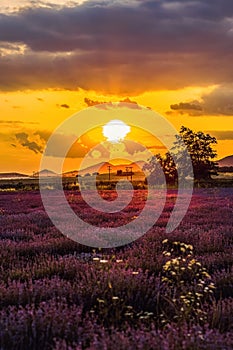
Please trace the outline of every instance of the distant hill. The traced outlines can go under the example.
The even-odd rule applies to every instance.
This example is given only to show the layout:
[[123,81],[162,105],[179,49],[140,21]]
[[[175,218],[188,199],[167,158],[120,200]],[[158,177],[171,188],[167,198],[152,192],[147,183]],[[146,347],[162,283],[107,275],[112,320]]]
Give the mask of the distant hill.
[[231,155],[226,157],[225,157],[219,160],[218,163],[219,167],[233,167],[233,155]]
[[10,179],[25,178],[29,177],[28,175],[14,172],[11,172],[7,173],[0,173],[0,179]]
[[69,171],[62,174],[63,177],[76,177],[77,176],[79,172],[76,170],[71,170],[73,171]]
[[58,174],[52,171],[47,169],[44,169],[40,171],[33,174],[35,175],[32,176],[36,177],[43,176],[43,177],[47,177],[58,176]]
[[132,167],[132,171],[135,172],[141,171],[142,168],[145,163],[144,161],[138,161],[136,165],[136,163],[124,164],[115,165],[108,162],[103,162],[86,168],[78,171],[78,173],[83,176],[84,175],[88,173],[91,174],[98,172],[101,174],[109,173],[108,172],[108,166],[112,167],[111,168],[111,173],[115,173],[119,170],[126,171],[126,167]]

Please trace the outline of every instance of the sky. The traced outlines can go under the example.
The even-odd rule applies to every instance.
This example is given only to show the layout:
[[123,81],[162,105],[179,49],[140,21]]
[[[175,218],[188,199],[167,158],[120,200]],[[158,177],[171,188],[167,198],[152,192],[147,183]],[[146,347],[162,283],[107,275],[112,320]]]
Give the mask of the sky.
[[[218,159],[233,153],[233,0],[172,1],[168,0],[144,0],[61,1],[0,0],[0,145],[1,153],[0,172],[9,172],[16,171],[30,174],[38,170],[42,154],[47,141],[53,130],[74,113],[103,102],[129,101],[133,106],[142,105],[160,113],[178,130],[183,125],[197,131],[207,132],[218,139],[217,147]],[[78,140],[84,149],[89,149],[93,144],[93,138],[99,142],[104,140],[100,127]],[[149,149],[156,144],[153,137],[135,129],[130,138],[143,139]],[[65,171],[76,166],[73,157],[67,157]],[[81,159],[86,153],[82,150],[76,154]],[[156,151],[161,147],[159,143]]]

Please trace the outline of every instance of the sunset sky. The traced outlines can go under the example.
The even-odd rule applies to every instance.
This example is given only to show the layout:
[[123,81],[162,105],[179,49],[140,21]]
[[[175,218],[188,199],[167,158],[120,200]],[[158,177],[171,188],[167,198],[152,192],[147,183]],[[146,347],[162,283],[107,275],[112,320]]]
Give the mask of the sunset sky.
[[[99,102],[130,101],[157,111],[171,122],[177,130],[184,125],[194,130],[207,132],[216,137],[218,141],[217,150],[219,159],[233,153],[233,0],[174,1],[166,0],[147,0],[58,1],[0,0],[0,103],[1,107],[0,124],[0,141],[1,153],[0,172],[8,172],[15,171],[29,174],[38,170],[43,149],[50,134],[64,120],[75,113]],[[93,144],[93,138],[102,142],[101,128],[83,137],[84,146],[88,148]],[[148,148],[154,146],[154,139],[136,130],[132,138],[144,139]],[[71,166],[68,159],[66,171]]]

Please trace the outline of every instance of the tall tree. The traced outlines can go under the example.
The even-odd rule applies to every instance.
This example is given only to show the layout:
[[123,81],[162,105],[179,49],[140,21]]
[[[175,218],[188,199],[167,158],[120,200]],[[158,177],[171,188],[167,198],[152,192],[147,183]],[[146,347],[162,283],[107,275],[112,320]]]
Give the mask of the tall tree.
[[165,175],[166,182],[169,184],[173,184],[176,182],[177,178],[177,172],[175,163],[171,154],[171,153],[167,152],[163,158],[159,153],[154,156],[151,157],[148,163],[144,165],[143,170],[149,171],[150,173],[149,178],[151,182],[151,183],[158,184],[162,184],[164,181],[164,177]]
[[[180,144],[185,144],[190,155],[192,161],[194,176],[194,178],[198,180],[203,179],[210,179],[212,175],[217,175],[217,164],[214,160],[218,153],[214,150],[213,145],[217,144],[216,138],[202,132],[201,131],[195,132],[190,129],[186,127],[182,126],[180,130],[180,135],[176,137],[177,139],[171,152],[177,153],[182,146]],[[185,162],[185,158],[183,161]]]
[[177,172],[177,164],[179,164],[179,175],[185,177],[189,170],[187,167],[189,163],[186,158],[189,154],[192,162],[194,177],[196,180],[205,179],[210,179],[212,175],[217,175],[217,164],[214,160],[217,154],[213,147],[217,142],[216,138],[202,132],[195,132],[186,127],[182,126],[179,133],[176,137],[176,140],[170,152],[168,152],[163,156],[157,154],[149,159],[149,162],[144,166],[144,170],[149,170],[153,182],[158,184],[162,182],[162,179],[160,171],[162,167],[167,183],[173,184],[177,182],[178,175]]

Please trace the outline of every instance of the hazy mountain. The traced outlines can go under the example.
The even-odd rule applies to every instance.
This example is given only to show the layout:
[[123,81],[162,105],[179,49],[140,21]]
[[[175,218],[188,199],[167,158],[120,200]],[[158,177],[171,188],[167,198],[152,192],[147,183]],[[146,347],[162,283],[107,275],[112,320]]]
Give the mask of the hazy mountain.
[[47,169],[44,169],[38,172],[34,173],[34,177],[37,177],[41,176],[45,177],[58,176],[58,174],[52,171]]
[[73,170],[62,173],[62,176],[65,177],[76,177],[79,173],[82,176],[88,173],[91,174],[98,171],[99,168],[106,164],[106,168],[110,163],[106,163],[102,162],[104,163],[99,163],[89,167],[79,170]]
[[226,157],[225,157],[221,159],[218,161],[219,167],[233,167],[233,155],[231,155]]
[[28,175],[14,172],[11,172],[7,173],[0,173],[0,178],[3,179],[10,179],[10,178],[12,179],[17,178],[15,179],[20,178],[25,178],[29,177]]
[[64,177],[76,177],[77,176],[79,172],[77,170],[73,170],[71,171],[65,172],[61,175]]
[[82,175],[88,174],[86,173],[93,174],[95,172],[103,173],[107,173],[108,171],[108,166],[112,166],[113,165],[108,162],[102,162],[97,164],[96,164],[92,166],[79,170],[79,174]]
[[78,173],[81,175],[84,175],[88,173],[91,174],[98,172],[101,174],[108,173],[109,169],[108,168],[109,165],[111,168],[111,173],[115,173],[119,170],[121,170],[124,172],[126,171],[126,167],[132,167],[132,171],[134,172],[138,172],[141,171],[142,168],[145,163],[144,161],[138,161],[137,164],[132,162],[133,163],[127,164],[119,164],[115,165],[108,162],[103,162],[86,168],[81,170],[80,169]]

